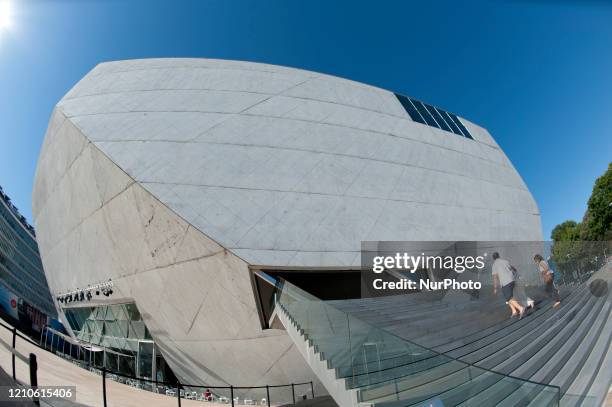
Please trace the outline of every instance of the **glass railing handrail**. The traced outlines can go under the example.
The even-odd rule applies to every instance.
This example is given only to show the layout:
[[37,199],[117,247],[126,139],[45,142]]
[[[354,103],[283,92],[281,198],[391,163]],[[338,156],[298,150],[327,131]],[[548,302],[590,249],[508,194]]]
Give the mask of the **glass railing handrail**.
[[[346,315],[350,326],[351,319],[360,325],[368,327],[371,331],[378,332],[382,337],[392,338],[393,341],[402,342],[432,353],[446,359],[450,362],[454,362],[480,370],[504,377],[553,389],[560,393],[561,390],[559,386],[543,383],[498,372],[457,359],[432,349],[405,339],[391,332],[383,330],[365,321],[356,318],[332,305],[321,300],[290,283],[285,280],[279,279],[276,286],[278,291],[276,298],[278,304],[282,298],[291,297],[295,301],[311,301],[323,303],[326,308],[328,307],[335,310],[340,315]],[[352,332],[349,328],[348,333],[353,337]],[[351,364],[344,367],[355,367]],[[393,382],[393,379],[389,379],[388,382]],[[360,346],[363,344],[357,345],[355,342],[354,346]],[[353,351],[349,348],[349,353]],[[351,341],[349,336],[348,341]]]
[[[398,390],[397,395],[404,394],[417,402],[421,403],[433,397],[441,401],[442,405],[479,405],[497,405],[497,401],[493,402],[491,398],[501,400],[513,396],[515,399],[525,393],[525,389],[534,395],[540,392],[555,400],[554,406],[558,404],[559,394],[558,390],[552,387],[532,383],[507,377],[499,374],[483,371],[473,366],[468,366],[453,372],[446,376],[425,384],[413,387],[402,387],[402,382],[397,383]],[[441,382],[449,382],[453,385],[442,390],[437,389]],[[496,389],[500,383],[504,384],[505,388],[490,392],[494,385]],[[389,392],[386,397],[395,396],[395,392]],[[381,398],[371,395],[370,397],[363,400]],[[524,405],[520,403],[516,405]]]

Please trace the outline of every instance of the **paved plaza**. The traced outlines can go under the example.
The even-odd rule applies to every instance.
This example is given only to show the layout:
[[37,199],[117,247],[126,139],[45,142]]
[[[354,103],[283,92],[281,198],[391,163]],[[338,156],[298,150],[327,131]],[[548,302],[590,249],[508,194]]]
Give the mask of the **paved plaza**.
[[[53,354],[38,348],[18,337],[16,347],[21,354],[26,355],[33,353],[37,356],[38,366],[38,386],[76,386],[76,403],[52,402],[53,407],[82,405],[87,406],[103,406],[102,389],[102,380],[101,376],[77,366]],[[179,405],[176,398],[139,389],[107,379],[106,383],[107,393],[107,406],[112,407],[170,407]],[[10,376],[11,368],[11,354],[4,346],[0,346],[0,368],[5,371],[0,373],[0,385],[9,385],[13,382]],[[23,362],[16,358],[17,379],[21,382],[29,384],[29,367]],[[181,407],[195,406],[204,407],[227,407],[229,404],[222,404],[181,399]],[[0,340],[10,345],[12,338],[10,332],[0,327]],[[34,406],[33,403],[21,402],[9,406],[24,407]]]

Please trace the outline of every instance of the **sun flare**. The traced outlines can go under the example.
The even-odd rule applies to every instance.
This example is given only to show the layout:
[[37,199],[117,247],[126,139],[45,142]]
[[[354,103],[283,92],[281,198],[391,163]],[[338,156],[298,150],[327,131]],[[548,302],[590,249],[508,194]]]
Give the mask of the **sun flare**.
[[11,9],[11,5],[10,1],[6,0],[0,0],[0,29],[6,29],[10,28],[12,24],[11,15],[12,10]]

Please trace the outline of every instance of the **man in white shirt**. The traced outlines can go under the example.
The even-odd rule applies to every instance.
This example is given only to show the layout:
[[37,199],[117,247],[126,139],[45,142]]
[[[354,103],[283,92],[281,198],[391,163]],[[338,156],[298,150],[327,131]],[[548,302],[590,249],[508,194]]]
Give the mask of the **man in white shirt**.
[[494,261],[492,267],[493,282],[494,294],[496,294],[498,286],[501,286],[504,297],[512,312],[512,317],[518,315],[520,320],[525,312],[525,307],[521,306],[513,296],[513,294],[515,283],[515,275],[514,277],[515,268],[506,260],[500,258],[499,253],[495,252],[491,255]]

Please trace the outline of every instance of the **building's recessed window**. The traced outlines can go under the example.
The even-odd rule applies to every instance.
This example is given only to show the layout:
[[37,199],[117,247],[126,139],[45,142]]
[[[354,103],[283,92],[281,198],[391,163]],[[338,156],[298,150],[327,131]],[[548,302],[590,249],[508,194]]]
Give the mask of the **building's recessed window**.
[[437,109],[441,116],[445,119],[447,124],[448,124],[452,131],[454,133],[458,135],[463,136],[462,132],[459,128],[454,122],[448,113],[448,112],[444,111],[440,109]]
[[439,127],[434,119],[428,111],[422,102],[412,99],[412,101],[415,106],[421,115],[422,115],[429,126],[435,127],[439,128]]
[[446,131],[451,132],[450,128],[439,114],[435,107],[432,106],[428,104],[424,104],[424,105],[431,114],[436,121],[438,125],[439,128]]
[[474,139],[473,138],[469,132],[461,122],[457,116],[451,113],[449,113],[450,116],[458,127],[459,127],[465,137],[472,139]]
[[416,109],[412,103],[409,98],[406,97],[401,95],[397,95],[398,98],[400,102],[411,118],[412,120],[418,122],[422,124],[426,124],[425,120],[424,120],[420,114]]
[[465,137],[474,140],[469,132],[461,122],[457,116],[444,110],[403,95],[395,94],[395,95],[413,121],[433,127]]

